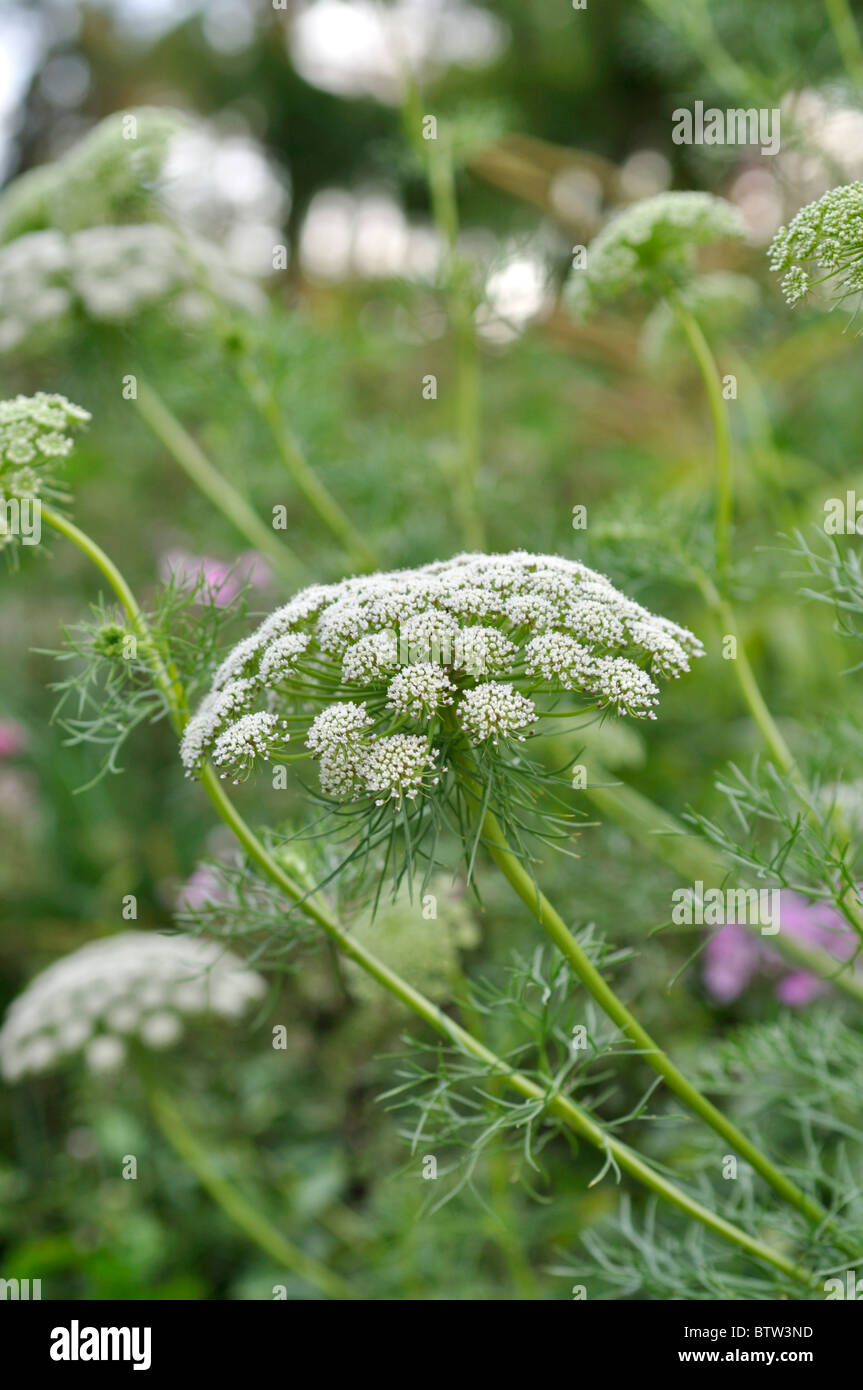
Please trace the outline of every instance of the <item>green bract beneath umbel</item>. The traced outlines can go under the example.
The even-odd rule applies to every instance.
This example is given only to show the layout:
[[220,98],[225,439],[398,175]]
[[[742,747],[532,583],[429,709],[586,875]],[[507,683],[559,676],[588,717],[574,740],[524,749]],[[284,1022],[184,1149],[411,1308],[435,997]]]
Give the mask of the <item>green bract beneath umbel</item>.
[[584,267],[574,269],[568,285],[569,303],[581,317],[625,295],[637,293],[659,298],[687,285],[695,272],[697,248],[728,238],[741,239],[746,231],[739,209],[726,200],[703,192],[671,192],[644,199],[614,216],[587,248]]
[[209,758],[224,777],[245,778],[259,758],[277,758],[291,738],[318,761],[322,792],[339,801],[371,800],[398,804],[438,785],[448,738],[460,734],[489,751],[528,736],[562,695],[576,695],[579,709],[608,708],[640,718],[654,718],[659,692],[654,677],[678,677],[704,649],[693,633],[631,601],[598,572],[563,558],[515,552],[501,555],[466,554],[418,568],[358,577],[305,589],[233,649],[215,674],[211,690],[185,729],[181,752],[187,772],[194,776]]

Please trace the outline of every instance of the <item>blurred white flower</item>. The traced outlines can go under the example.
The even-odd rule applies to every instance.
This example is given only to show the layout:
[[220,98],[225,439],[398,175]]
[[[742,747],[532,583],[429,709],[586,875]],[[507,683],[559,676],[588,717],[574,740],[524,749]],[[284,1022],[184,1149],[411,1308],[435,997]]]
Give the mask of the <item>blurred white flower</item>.
[[9,1082],[50,1069],[83,1049],[86,1062],[93,1071],[110,1071],[122,1064],[128,1048],[124,1039],[133,1036],[154,1049],[172,1045],[182,1035],[182,1017],[211,1014],[234,1020],[266,992],[263,979],[217,943],[185,935],[169,937],[154,933],[130,932],[90,943],[47,968],[12,1002],[0,1033],[0,1072]]
[[55,231],[32,232],[0,249],[0,352],[15,350],[42,333],[63,334],[71,324],[74,311],[92,320],[119,323],[133,318],[154,305],[164,306],[168,300],[178,321],[196,321],[211,312],[209,294],[250,312],[261,312],[267,301],[256,283],[231,271],[218,251],[205,240],[188,241],[160,224],[91,227],[66,237]]
[[308,83],[341,96],[370,96],[389,104],[398,104],[402,98],[406,73],[426,80],[450,66],[479,67],[490,65],[502,52],[508,40],[508,26],[485,9],[455,0],[400,0],[386,8],[369,0],[314,0],[300,9],[289,27],[288,40],[292,60],[298,72]]

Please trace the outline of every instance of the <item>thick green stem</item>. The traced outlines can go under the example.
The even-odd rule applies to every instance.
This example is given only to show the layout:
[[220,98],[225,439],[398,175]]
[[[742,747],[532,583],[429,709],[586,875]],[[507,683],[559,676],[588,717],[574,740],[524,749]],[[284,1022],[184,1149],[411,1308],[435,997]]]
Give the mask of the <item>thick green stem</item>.
[[545,1088],[516,1071],[364,947],[341,926],[326,907],[305,893],[273,858],[239,813],[209,766],[202,773],[203,786],[224,822],[229,826],[252,860],[274,884],[300,905],[303,912],[320,926],[341,952],[356,963],[403,1004],[468,1055],[482,1061],[513,1090],[527,1099],[546,1101],[547,1110],[653,1191],[709,1228],[806,1284],[811,1276],[790,1261],[717,1216],[653,1170],[638,1154],[609,1134],[573,1101],[554,1092],[551,1081]]
[[714,431],[717,502],[716,507],[715,536],[717,566],[720,575],[725,574],[728,564],[733,507],[733,477],[731,451],[731,440],[727,413],[721,390],[719,370],[709,345],[697,320],[676,294],[670,302],[691,348],[703,380]]
[[286,1269],[302,1278],[309,1284],[333,1300],[348,1300],[358,1297],[346,1282],[286,1239],[270,1225],[251,1203],[222,1176],[209,1154],[190,1131],[174,1101],[163,1091],[153,1088],[148,1094],[151,1111],[162,1134],[195,1174],[204,1189],[229,1219],[266,1254]]
[[239,374],[244,387],[270,430],[280,457],[303,497],[344,548],[356,569],[364,573],[377,568],[378,560],[375,553],[350,520],[337,501],[310,466],[298,442],[286,421],[272,388],[259,376],[253,362],[243,355],[239,361]]
[[[638,1154],[609,1133],[572,1100],[557,1093],[550,1078],[544,1087],[513,1069],[351,936],[328,910],[287,874],[243,819],[209,765],[203,769],[201,781],[216,810],[262,873],[288,896],[308,918],[315,921],[337,948],[430,1026],[469,1055],[489,1066],[510,1088],[527,1099],[542,1101],[548,1111],[654,1193],[727,1241],[807,1287],[813,1287],[814,1275],[704,1206],[650,1167]],[[149,629],[132,592],[113,562],[79,529],[45,507],[42,516],[83,550],[111,585],[134,625],[149,639]],[[178,682],[171,674],[171,666],[149,640],[148,651],[152,649],[154,676],[167,701],[175,726],[180,730],[186,717],[186,701]]]
[[293,585],[303,571],[300,562],[288,547],[277,540],[273,530],[266,525],[246,500],[215,468],[194,439],[174,416],[151,387],[139,382],[136,403],[138,411],[171,456],[180,466],[194,484],[228,520],[250,545],[271,562],[281,578]]
[[[491,810],[485,810],[482,829],[485,843],[493,859],[515,891],[561,952],[585,987],[607,1015],[642,1053],[646,1062],[664,1079],[670,1090],[693,1112],[735,1149],[768,1183],[779,1196],[802,1214],[813,1226],[829,1228],[838,1245],[851,1253],[858,1253],[836,1228],[828,1212],[799,1188],[687,1079],[621,1001],[572,936],[563,920],[524,868],[508,844],[500,824]],[[468,781],[469,788],[482,805],[481,791],[475,782]]]

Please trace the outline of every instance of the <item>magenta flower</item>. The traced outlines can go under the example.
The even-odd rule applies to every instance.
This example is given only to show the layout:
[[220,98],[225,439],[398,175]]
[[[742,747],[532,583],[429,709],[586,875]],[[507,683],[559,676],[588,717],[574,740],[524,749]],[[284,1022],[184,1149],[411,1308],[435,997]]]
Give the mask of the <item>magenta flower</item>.
[[253,551],[244,551],[232,565],[207,556],[199,556],[178,548],[173,548],[162,553],[159,564],[160,576],[164,582],[173,582],[185,591],[197,591],[198,601],[212,603],[220,607],[228,607],[248,585],[257,588],[267,588],[272,582],[272,573],[268,565]]
[[27,745],[27,731],[23,725],[14,720],[1,720],[0,725],[0,758],[7,758],[16,756],[24,751]]
[[[712,999],[721,1004],[732,1003],[757,978],[773,979],[775,997],[790,1007],[802,1007],[830,989],[830,983],[802,969],[789,969],[787,962],[771,943],[770,936],[759,937],[739,923],[729,923],[711,935],[706,945],[703,977],[706,990]],[[781,931],[802,944],[820,947],[840,962],[850,960],[856,951],[857,941],[855,935],[833,907],[823,902],[812,902],[789,890],[782,890],[780,897],[780,915]]]
[[179,891],[175,905],[178,911],[194,912],[209,904],[217,904],[225,899],[225,885],[220,875],[212,865],[204,863],[198,865],[189,878]]

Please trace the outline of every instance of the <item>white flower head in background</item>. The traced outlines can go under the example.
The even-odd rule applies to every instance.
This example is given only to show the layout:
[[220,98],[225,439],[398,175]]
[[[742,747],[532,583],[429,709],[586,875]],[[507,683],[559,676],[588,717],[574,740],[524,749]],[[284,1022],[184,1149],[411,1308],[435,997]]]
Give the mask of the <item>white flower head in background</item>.
[[72,326],[77,318],[121,323],[152,304],[164,311],[166,299],[181,323],[205,318],[214,299],[257,314],[267,306],[259,281],[273,274],[273,247],[279,243],[290,200],[287,181],[252,138],[235,131],[221,131],[170,108],[143,108],[111,114],[62,156],[17,178],[0,195],[0,352],[21,348],[39,331],[36,347]]
[[223,777],[244,778],[260,758],[276,758],[290,738],[318,762],[321,790],[328,799],[401,805],[437,788],[447,769],[447,750],[459,739],[493,756],[501,745],[516,747],[547,717],[549,705],[571,695],[585,709],[605,708],[640,718],[654,719],[659,693],[654,677],[678,677],[704,649],[691,632],[647,611],[585,565],[553,556],[514,552],[500,555],[465,554],[417,568],[359,577],[303,590],[233,649],[215,674],[211,691],[186,727],[180,752],[188,774],[194,776],[209,758]]
[[209,1015],[235,1021],[266,992],[264,980],[219,944],[186,935],[169,936],[132,931],[90,943],[58,961],[39,974],[11,1004],[0,1032],[0,1072],[10,1082],[52,1069],[81,1053],[92,1071],[109,1071],[124,1063],[130,1041],[136,1039],[154,1050],[174,1045],[182,1035],[184,1019]]
[[698,248],[726,239],[742,239],[746,230],[739,210],[727,200],[704,192],[665,192],[640,201],[616,214],[587,248],[585,267],[574,269],[567,287],[570,306],[583,317],[601,307],[631,293],[662,297],[687,285],[695,273]]
[[770,269],[782,275],[781,287],[788,304],[792,306],[808,296],[815,286],[828,284],[840,301],[863,293],[863,182],[856,182],[832,190],[816,201],[802,208],[787,226],[780,227],[768,251]]
[[[212,242],[252,273],[271,273],[271,252],[290,205],[287,177],[276,168],[252,137],[233,130],[221,130],[180,110],[146,107],[114,112],[99,123],[71,148],[57,158],[18,177],[0,194],[0,242],[8,243],[29,232],[52,229],[67,235],[93,227],[168,221],[185,232]],[[259,271],[248,263],[249,243],[260,233],[266,238],[268,266]]]
[[196,323],[211,314],[213,299],[249,312],[262,312],[267,300],[255,281],[230,269],[219,249],[200,238],[180,234],[161,224],[149,224],[96,226],[68,235],[52,230],[32,232],[0,249],[0,354],[32,347],[37,351],[72,329],[79,319],[112,324],[124,323],[157,306],[162,316],[168,309],[179,324]]

